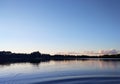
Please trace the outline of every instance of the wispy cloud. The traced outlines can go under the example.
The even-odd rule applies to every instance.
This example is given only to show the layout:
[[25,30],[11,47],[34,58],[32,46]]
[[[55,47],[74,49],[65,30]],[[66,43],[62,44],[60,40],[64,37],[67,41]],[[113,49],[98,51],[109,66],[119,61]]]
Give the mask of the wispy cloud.
[[78,55],[82,53],[77,52],[59,52],[56,54],[65,55]]
[[105,55],[119,54],[120,52],[120,51],[115,49],[110,49],[112,50],[100,50],[99,53]]
[[94,51],[90,51],[76,52],[59,52],[56,54],[67,55],[92,55],[90,56],[97,55],[107,55],[120,54],[120,50],[112,49],[108,49],[110,50],[104,50]]

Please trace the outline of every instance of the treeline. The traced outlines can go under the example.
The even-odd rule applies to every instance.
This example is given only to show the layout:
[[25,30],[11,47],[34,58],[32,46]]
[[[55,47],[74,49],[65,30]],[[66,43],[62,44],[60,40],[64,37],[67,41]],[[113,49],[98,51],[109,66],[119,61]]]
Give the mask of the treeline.
[[120,58],[120,54],[114,55],[108,55],[98,56],[94,56],[80,55],[75,56],[77,55],[54,55],[46,54],[42,54],[38,51],[30,53],[31,54],[28,54],[24,53],[26,54],[22,53],[13,53],[9,51],[1,51],[0,54],[0,63],[4,63],[17,62],[26,62],[37,63],[38,61],[38,63],[43,61],[58,60],[74,60],[78,59],[76,60],[87,58]]

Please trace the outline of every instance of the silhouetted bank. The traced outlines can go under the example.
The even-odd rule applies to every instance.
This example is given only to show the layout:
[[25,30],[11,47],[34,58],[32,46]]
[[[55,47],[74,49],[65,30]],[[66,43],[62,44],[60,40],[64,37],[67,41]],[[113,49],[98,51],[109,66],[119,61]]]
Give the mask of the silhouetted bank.
[[0,54],[0,64],[5,64],[9,63],[7,64],[11,63],[26,62],[35,63],[39,63],[44,61],[57,60],[55,61],[59,60],[57,61],[62,60],[77,60],[91,58],[120,58],[120,54],[114,55],[109,55],[97,56],[93,56],[81,55],[75,56],[77,55],[55,55],[45,54],[41,54],[39,51],[33,52],[29,54],[17,53],[13,53],[9,51],[1,51]]

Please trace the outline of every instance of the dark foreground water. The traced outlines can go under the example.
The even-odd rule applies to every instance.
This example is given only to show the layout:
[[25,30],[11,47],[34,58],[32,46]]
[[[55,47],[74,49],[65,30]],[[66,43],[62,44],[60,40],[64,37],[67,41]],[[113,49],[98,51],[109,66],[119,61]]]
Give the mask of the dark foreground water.
[[6,65],[0,65],[0,84],[120,84],[120,61],[115,59],[95,59],[91,59],[89,60],[81,60],[63,61],[56,61],[42,62],[38,64],[24,63],[17,63]]

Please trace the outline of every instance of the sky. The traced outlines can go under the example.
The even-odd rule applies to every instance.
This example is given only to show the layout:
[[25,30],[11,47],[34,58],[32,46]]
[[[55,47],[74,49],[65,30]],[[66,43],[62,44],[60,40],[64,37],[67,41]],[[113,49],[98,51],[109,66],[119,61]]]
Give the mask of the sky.
[[120,41],[120,0],[0,0],[0,51],[1,51],[5,50],[15,52],[27,53],[35,51],[39,51],[42,53],[56,54],[57,53],[69,53],[73,54],[80,53],[96,53],[100,52],[100,53],[112,51],[114,53],[120,50],[120,45],[119,47]]

